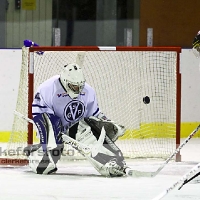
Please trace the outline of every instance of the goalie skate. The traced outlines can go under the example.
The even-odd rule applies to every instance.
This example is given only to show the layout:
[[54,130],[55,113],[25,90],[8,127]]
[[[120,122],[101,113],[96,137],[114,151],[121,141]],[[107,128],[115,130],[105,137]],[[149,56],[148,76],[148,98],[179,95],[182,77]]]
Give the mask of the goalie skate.
[[118,176],[122,176],[126,174],[125,171],[126,165],[124,161],[122,162],[119,163],[121,164],[118,164],[116,159],[114,159],[110,160],[107,164],[106,162],[105,166],[107,169],[111,177],[114,176],[114,177]]

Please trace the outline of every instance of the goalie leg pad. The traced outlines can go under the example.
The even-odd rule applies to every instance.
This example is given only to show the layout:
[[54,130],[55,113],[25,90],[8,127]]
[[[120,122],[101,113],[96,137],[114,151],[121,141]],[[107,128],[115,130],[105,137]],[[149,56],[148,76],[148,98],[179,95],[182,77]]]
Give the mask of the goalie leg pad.
[[59,161],[62,154],[64,148],[64,144],[59,144],[57,147],[49,151],[49,153],[50,153],[54,163],[57,164],[58,160]]
[[27,157],[30,156],[31,153],[38,150],[41,146],[41,144],[32,144],[34,145],[29,145],[23,149],[23,152]]
[[105,166],[109,172],[111,177],[120,176],[126,175],[125,174],[125,165],[121,166],[121,163],[120,164],[120,165],[119,165],[117,160],[115,159],[110,160],[108,163],[107,162]]
[[[117,177],[125,175],[124,169],[125,171],[125,165],[123,166],[121,166],[117,164],[117,160],[114,158],[109,161],[105,163],[105,153],[104,155],[102,154],[103,155],[98,155],[98,160],[95,156],[95,158],[93,158],[89,156],[86,157],[87,159],[101,175],[108,177]],[[103,164],[104,163],[106,164]]]
[[[124,159],[123,155],[121,151],[113,141],[108,135],[109,135],[108,131],[112,132],[112,130],[115,130],[114,125],[112,123],[104,122],[96,120],[98,118],[92,117],[88,118],[86,118],[84,119],[91,128],[92,132],[96,137],[98,139],[101,133],[101,130],[103,126],[104,126],[106,133],[106,135],[103,146],[108,150],[113,153],[118,161],[123,161]],[[113,129],[111,128],[112,126],[113,128]],[[110,134],[113,135],[115,134]]]
[[37,174],[50,174],[57,171],[57,168],[49,152],[46,152],[43,156],[41,161],[39,163],[36,169]]
[[[64,147],[64,145],[59,145],[59,146],[49,151],[43,152],[43,151],[42,147],[41,147],[34,151],[35,150],[32,150],[28,157],[29,161],[29,166],[35,174],[50,174],[57,171],[56,163],[57,163],[60,158],[61,155]],[[27,150],[27,148],[25,148],[24,151]],[[29,150],[28,153],[30,152]],[[30,147],[29,148],[30,150]]]
[[[120,176],[124,175],[123,169],[124,169],[125,164],[123,155],[119,148],[112,142],[108,136],[106,136],[104,143],[102,147],[100,147],[99,152],[94,158],[90,155],[84,155],[99,173],[104,176]],[[97,140],[100,136],[100,132],[98,132],[92,129],[91,131],[91,128],[84,120],[81,120],[71,128],[69,130],[69,134],[72,130],[76,132],[75,137],[76,140],[84,144],[90,145],[97,145]],[[115,160],[115,165],[113,164],[114,162]]]
[[42,146],[44,151],[46,151],[53,146],[58,146],[55,144],[61,144],[61,141],[58,141],[57,138],[58,134],[62,131],[62,123],[59,117],[56,116],[51,114],[45,113],[41,114],[38,114],[33,118],[34,122],[37,127],[40,137],[40,142]]

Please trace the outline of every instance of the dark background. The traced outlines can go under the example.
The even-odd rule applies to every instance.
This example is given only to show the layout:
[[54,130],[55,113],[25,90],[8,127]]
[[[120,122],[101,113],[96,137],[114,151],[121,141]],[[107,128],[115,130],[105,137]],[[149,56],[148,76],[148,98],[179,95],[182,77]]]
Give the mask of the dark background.
[[[139,6],[135,9],[139,12],[138,19],[134,19],[134,8],[128,5],[133,5],[134,0],[117,0],[117,6],[114,18],[112,14],[112,8],[110,8],[110,14],[102,15],[102,17],[96,12],[97,8],[97,1],[104,3],[104,1],[100,0],[54,0],[53,13],[53,18],[58,20],[67,20],[67,35],[64,45],[73,45],[74,23],[77,21],[94,21],[93,25],[88,29],[79,30],[83,33],[78,44],[85,45],[95,45],[96,38],[96,34],[95,30],[97,17],[102,20],[117,20],[116,31],[116,45],[123,45],[124,35],[123,28],[127,25],[121,25],[121,21],[139,20],[139,30],[133,30],[134,32],[138,31],[139,37],[138,45],[143,46],[147,46],[147,28],[153,28],[153,46],[180,46],[184,48],[191,48],[192,39],[200,28],[200,21],[199,17],[200,7],[200,0],[136,0]],[[86,36],[90,37],[89,42]],[[91,34],[87,35],[87,30]],[[128,27],[131,27],[130,22]]]
[[154,36],[154,46],[180,46],[183,48],[191,48],[191,44],[194,37],[200,28],[200,0],[189,0],[191,1],[185,0],[140,0],[140,37],[139,42],[141,46],[146,45],[146,30],[149,26],[153,28]]

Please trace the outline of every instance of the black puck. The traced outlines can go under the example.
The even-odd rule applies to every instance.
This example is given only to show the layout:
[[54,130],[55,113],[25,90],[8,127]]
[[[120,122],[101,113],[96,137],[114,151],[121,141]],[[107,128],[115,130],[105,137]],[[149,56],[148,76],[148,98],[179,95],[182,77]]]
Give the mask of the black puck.
[[148,96],[144,96],[146,97],[143,97],[143,100],[144,104],[149,104],[150,102],[150,98]]

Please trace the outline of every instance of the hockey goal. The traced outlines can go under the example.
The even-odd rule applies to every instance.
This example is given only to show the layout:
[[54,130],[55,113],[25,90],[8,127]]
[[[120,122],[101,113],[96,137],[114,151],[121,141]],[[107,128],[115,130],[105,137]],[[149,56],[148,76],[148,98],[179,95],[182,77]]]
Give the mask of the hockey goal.
[[[181,76],[179,63],[181,48],[177,47],[77,47],[69,46],[71,47],[40,47],[22,48],[22,60],[21,73],[16,110],[25,116],[31,118],[31,105],[35,89],[44,81],[54,75],[59,74],[63,66],[72,62],[78,62],[82,65],[86,80],[89,84],[95,88],[100,108],[109,118],[117,122],[126,126],[127,130],[124,136],[119,139],[117,143],[126,157],[133,158],[166,158],[180,145],[180,126],[181,104]],[[8,144],[7,150],[22,149],[28,144],[37,143],[37,140],[33,125],[29,123],[25,120],[15,115],[10,140]],[[16,159],[25,158],[18,153]],[[80,56],[84,55],[84,59]]]

